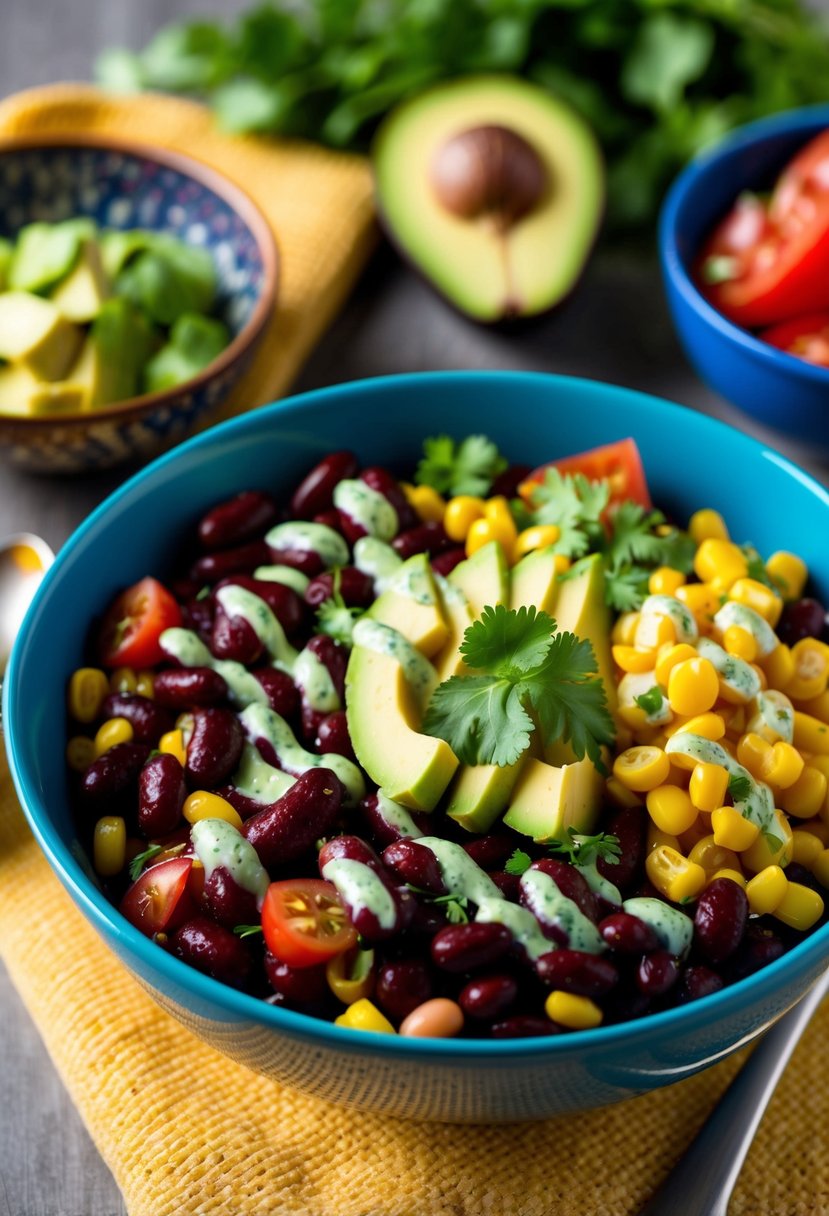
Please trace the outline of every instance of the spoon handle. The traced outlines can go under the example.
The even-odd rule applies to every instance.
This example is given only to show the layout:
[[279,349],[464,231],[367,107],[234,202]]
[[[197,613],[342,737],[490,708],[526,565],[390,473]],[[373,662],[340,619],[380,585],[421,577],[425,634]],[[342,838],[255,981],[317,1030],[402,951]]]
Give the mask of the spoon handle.
[[771,1096],[801,1036],[829,987],[829,975],[827,971],[809,992],[766,1033],[662,1186],[641,1211],[639,1216],[675,1216],[678,1211],[685,1216],[726,1216],[729,1201],[744,1161]]

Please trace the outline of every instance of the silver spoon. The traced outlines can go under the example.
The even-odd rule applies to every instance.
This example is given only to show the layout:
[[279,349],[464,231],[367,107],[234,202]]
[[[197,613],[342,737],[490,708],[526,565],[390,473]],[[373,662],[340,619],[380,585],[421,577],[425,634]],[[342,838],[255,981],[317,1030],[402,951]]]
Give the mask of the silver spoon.
[[0,539],[0,683],[6,667],[13,643],[32,598],[46,571],[54,559],[54,554],[45,541],[32,533],[19,533]]
[[640,1212],[640,1216],[721,1216],[726,1216],[730,1198],[745,1159],[768,1103],[803,1032],[829,989],[829,974],[827,970],[808,993],[767,1032],[706,1121],[698,1134],[655,1195]]

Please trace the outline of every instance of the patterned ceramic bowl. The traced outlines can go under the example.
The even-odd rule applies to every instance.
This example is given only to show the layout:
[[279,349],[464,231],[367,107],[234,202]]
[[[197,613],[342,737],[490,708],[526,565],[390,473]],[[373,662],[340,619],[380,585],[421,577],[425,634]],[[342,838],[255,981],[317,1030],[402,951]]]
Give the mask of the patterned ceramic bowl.
[[87,216],[106,228],[160,230],[212,252],[219,277],[219,313],[233,335],[229,346],[199,376],[171,390],[136,397],[90,411],[49,418],[13,418],[0,415],[0,452],[18,466],[40,473],[76,473],[105,468],[129,461],[143,461],[180,441],[225,398],[248,364],[272,311],[276,294],[278,257],[268,223],[247,195],[219,173],[180,154],[141,145],[87,136],[50,137],[0,140],[0,235],[12,236],[26,223]]

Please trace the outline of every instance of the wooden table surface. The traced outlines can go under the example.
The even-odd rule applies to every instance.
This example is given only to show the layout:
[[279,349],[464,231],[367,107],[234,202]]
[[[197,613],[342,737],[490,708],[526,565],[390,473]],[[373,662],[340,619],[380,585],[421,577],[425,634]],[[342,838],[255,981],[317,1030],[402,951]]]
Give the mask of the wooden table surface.
[[[667,317],[656,261],[651,252],[619,249],[598,251],[575,297],[559,312],[522,334],[507,336],[479,329],[451,312],[385,250],[381,250],[338,321],[311,358],[296,387],[306,389],[362,377],[420,369],[509,368],[562,372],[615,382],[663,396],[722,419],[781,450],[829,485],[829,467],[803,446],[760,427],[705,389],[682,357]],[[0,969],[0,1216],[120,1216],[125,1210],[119,1191],[86,1132],[4,970]],[[0,61],[0,95],[50,80],[88,78],[96,51],[112,44],[141,46],[160,23],[185,13],[231,13],[244,7],[244,0],[81,0],[49,5],[48,18],[37,0],[4,0]],[[125,475],[117,472],[88,479],[56,480],[28,477],[0,465],[0,535],[22,529],[36,531],[57,550],[72,530]],[[664,444],[673,442],[666,427]]]

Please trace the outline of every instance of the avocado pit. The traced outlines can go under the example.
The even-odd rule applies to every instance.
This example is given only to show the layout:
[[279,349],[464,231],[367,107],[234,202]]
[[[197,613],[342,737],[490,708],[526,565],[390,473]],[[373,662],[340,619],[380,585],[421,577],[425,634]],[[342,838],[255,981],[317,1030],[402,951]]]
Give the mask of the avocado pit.
[[465,220],[491,219],[499,231],[505,232],[538,207],[549,188],[549,174],[540,156],[525,138],[510,128],[496,124],[484,124],[464,130],[439,146],[430,166],[430,180],[437,199],[447,211]]

